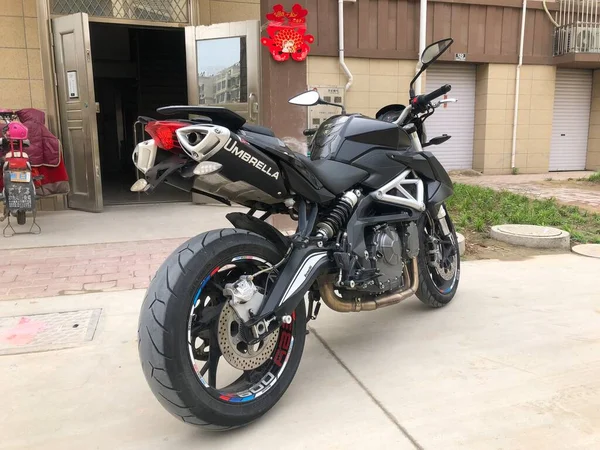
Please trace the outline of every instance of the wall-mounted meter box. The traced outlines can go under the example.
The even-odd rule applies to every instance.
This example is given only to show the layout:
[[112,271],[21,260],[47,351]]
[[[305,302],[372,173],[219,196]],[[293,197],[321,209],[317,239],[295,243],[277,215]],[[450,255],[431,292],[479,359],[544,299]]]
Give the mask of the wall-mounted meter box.
[[[330,117],[341,114],[341,108],[325,105],[319,105],[308,108],[308,128],[315,128]],[[310,86],[309,89],[316,89],[324,100],[330,102],[342,105],[344,104],[344,94],[345,92],[344,87],[320,86]]]

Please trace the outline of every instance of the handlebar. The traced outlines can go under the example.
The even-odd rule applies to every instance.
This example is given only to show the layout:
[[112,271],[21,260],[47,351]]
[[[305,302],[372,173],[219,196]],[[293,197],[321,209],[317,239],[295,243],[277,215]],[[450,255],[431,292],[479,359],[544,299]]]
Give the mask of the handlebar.
[[310,136],[316,134],[318,128],[309,128],[304,130],[303,133],[304,136]]
[[419,95],[415,97],[411,101],[413,108],[417,109],[421,109],[427,106],[430,102],[439,97],[445,94],[451,90],[451,85],[447,84],[433,91],[428,94],[423,95]]

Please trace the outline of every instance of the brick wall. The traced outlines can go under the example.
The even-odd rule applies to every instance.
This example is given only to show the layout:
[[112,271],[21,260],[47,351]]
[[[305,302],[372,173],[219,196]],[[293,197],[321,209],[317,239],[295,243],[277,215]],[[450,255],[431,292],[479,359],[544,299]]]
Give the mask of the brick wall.
[[207,25],[225,22],[230,22],[250,20],[256,20],[260,19],[260,0],[198,0],[198,4],[199,24],[203,25]]
[[595,70],[593,74],[592,100],[591,107],[588,143],[588,149],[586,169],[591,170],[600,170],[600,70]]
[[0,108],[18,109],[30,107],[45,109],[45,98],[42,74],[37,19],[36,0],[0,0]]
[[[396,60],[347,58],[346,62],[353,76],[354,80],[350,89],[346,94],[345,106],[349,112],[361,113],[371,117],[383,106],[394,103],[407,104],[409,84],[415,72],[416,61],[404,60]],[[339,65],[339,59],[335,57],[308,56],[308,86],[345,86],[348,80]]]
[[[474,153],[473,169],[490,174],[511,174],[513,120],[514,114],[516,66],[505,64],[486,64],[478,67],[477,77]],[[528,65],[521,68],[517,141],[515,165],[520,173],[543,173],[548,171],[552,128],[556,68],[552,66],[540,66]]]

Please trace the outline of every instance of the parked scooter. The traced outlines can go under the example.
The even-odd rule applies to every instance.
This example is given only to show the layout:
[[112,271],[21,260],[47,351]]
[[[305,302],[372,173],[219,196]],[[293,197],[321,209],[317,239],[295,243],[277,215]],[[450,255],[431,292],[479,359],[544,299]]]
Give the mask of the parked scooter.
[[9,110],[1,110],[0,117],[6,124],[2,129],[0,140],[0,163],[3,169],[3,177],[4,187],[0,195],[0,200],[4,201],[4,211],[0,221],[7,219],[7,223],[3,230],[3,237],[11,237],[18,234],[12,226],[10,221],[11,216],[16,217],[18,225],[25,225],[27,217],[27,212],[31,212],[33,216],[32,226],[27,233],[38,234],[42,231],[36,221],[36,197],[35,182],[42,177],[34,177],[28,155],[23,149],[29,145],[27,127],[17,121],[14,112]]

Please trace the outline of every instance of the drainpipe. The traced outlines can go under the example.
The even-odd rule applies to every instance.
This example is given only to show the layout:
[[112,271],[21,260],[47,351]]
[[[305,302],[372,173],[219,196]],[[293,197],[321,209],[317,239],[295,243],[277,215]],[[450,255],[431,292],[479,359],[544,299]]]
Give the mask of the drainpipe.
[[[344,51],[344,0],[338,0],[338,14],[339,36],[339,63],[347,77],[348,80],[344,90],[347,92],[353,83],[353,76],[345,62]],[[356,1],[354,0],[348,0],[351,1]]]
[[[426,46],[426,34],[427,12],[427,0],[420,0],[420,14],[419,37],[419,54],[418,56],[419,60],[416,67],[416,74],[421,69],[420,57]],[[416,95],[422,94],[422,89],[421,76],[415,82],[415,91]]]
[[524,39],[526,16],[527,0],[523,0],[522,9],[521,31],[519,49],[519,56],[518,65],[516,70],[515,93],[514,118],[513,121],[512,146],[511,169],[515,169],[517,135],[518,115],[520,80],[520,73],[523,60],[523,53]]

